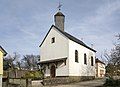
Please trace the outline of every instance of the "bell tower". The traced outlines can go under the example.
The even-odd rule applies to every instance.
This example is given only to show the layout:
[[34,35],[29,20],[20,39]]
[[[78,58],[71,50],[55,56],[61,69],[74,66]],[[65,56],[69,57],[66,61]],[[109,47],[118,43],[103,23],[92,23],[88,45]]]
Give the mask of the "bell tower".
[[54,16],[55,26],[59,28],[60,30],[64,31],[64,27],[65,17],[62,12],[59,11],[62,9],[60,9],[62,5],[59,3],[59,7],[58,5],[59,10]]

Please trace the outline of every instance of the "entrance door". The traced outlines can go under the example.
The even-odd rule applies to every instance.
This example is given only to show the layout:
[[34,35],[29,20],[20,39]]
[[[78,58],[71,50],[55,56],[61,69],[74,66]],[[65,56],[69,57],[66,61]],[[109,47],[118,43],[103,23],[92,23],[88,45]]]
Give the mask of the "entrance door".
[[50,71],[50,73],[51,77],[55,77],[55,76],[56,72],[55,74],[56,70],[55,65],[52,65]]

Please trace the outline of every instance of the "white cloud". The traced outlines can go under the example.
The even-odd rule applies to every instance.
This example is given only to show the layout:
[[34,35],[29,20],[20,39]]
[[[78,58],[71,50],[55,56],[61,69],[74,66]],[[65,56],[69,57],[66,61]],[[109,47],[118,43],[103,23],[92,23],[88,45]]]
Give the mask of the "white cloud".
[[32,32],[28,31],[24,29],[20,29],[21,32],[25,33],[25,37],[26,36],[30,38],[34,38],[33,39],[38,37],[38,35]]

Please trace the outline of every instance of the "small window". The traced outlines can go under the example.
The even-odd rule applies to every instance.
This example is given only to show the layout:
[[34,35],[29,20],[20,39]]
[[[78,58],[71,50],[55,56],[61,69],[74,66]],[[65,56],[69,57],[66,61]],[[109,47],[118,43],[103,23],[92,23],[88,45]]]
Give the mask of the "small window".
[[84,55],[84,64],[87,64],[87,57],[85,52]]
[[54,36],[51,40],[51,43],[55,43],[55,38]]
[[91,66],[93,66],[93,56],[91,56]]
[[78,62],[78,52],[79,51],[75,50],[75,62]]

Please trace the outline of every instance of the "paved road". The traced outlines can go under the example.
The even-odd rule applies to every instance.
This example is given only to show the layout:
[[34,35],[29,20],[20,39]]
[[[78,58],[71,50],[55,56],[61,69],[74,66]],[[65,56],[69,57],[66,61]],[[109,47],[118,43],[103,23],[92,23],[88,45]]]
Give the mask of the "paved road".
[[99,80],[86,81],[77,83],[73,83],[64,85],[50,86],[43,86],[46,87],[99,87],[103,85],[105,81],[104,79],[97,79]]

